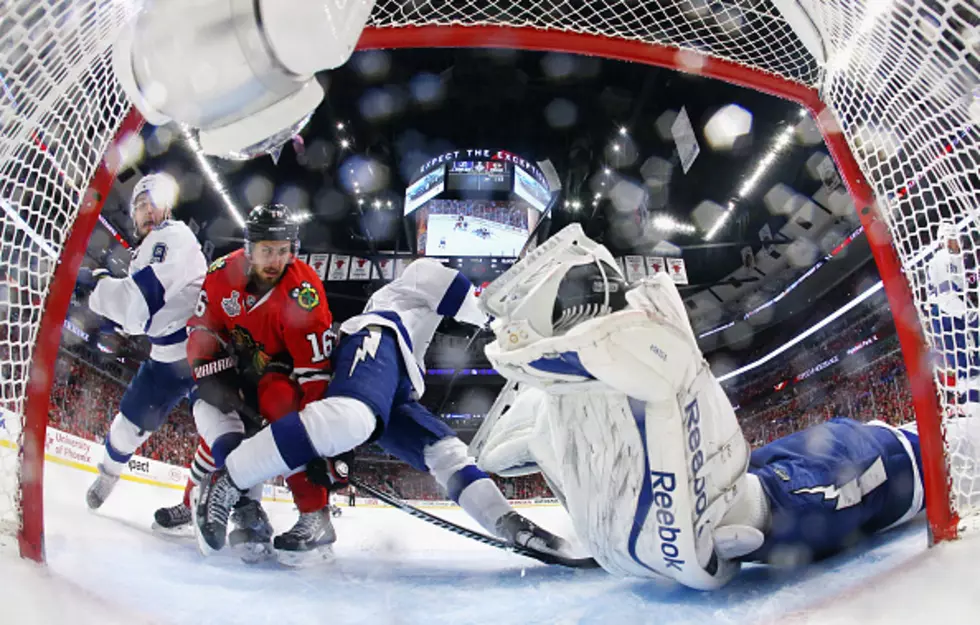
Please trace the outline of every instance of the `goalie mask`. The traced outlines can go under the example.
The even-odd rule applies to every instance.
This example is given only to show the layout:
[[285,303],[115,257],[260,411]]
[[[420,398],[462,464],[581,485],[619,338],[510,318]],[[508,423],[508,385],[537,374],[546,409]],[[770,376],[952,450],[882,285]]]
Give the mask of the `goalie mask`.
[[496,318],[493,327],[503,350],[517,349],[537,340],[558,335],[589,319],[625,308],[626,283],[614,259],[606,248],[586,237],[579,224],[572,224],[547,241],[488,286],[481,295],[480,302],[485,311]]

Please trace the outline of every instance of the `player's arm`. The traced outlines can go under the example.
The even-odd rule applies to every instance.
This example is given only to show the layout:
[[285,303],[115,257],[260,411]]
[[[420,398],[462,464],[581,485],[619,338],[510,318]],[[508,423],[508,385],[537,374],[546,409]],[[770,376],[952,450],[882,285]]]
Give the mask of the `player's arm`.
[[310,279],[291,289],[286,304],[280,314],[281,329],[288,354],[289,367],[284,366],[285,358],[274,358],[259,383],[258,392],[261,412],[265,416],[275,418],[300,408],[310,402],[324,397],[331,375],[330,359],[336,339],[332,326],[333,321],[322,285],[319,280]]
[[468,278],[458,271],[444,266],[437,261],[430,259],[419,259],[409,265],[399,280],[426,306],[441,315],[451,317],[461,322],[479,326],[485,325],[489,317],[479,307],[474,287]]
[[220,316],[209,298],[209,294],[216,292],[214,287],[221,274],[211,273],[206,278],[193,313],[188,322],[187,359],[198,387],[197,392],[200,398],[225,413],[240,410],[242,403],[238,381],[236,358],[228,346],[229,334]]
[[118,324],[129,334],[143,334],[156,314],[171,297],[195,281],[200,281],[206,270],[206,265],[197,240],[188,232],[182,232],[179,227],[174,226],[152,232],[141,246],[139,254],[148,256],[148,263],[142,268],[128,276],[120,278],[104,277],[98,281],[89,299],[89,306],[92,311]]

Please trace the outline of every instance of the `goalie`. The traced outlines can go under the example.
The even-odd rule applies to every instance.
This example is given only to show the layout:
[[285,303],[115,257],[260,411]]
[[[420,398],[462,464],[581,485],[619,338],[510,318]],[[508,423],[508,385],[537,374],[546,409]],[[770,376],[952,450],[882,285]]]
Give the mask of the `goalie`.
[[695,589],[717,589],[732,578],[743,561],[796,564],[824,557],[852,544],[857,537],[898,525],[916,516],[924,504],[918,438],[914,430],[836,419],[787,437],[750,453],[729,401],[702,357],[676,288],[666,275],[655,275],[629,290],[608,250],[587,238],[577,224],[563,230],[491,284],[480,297],[481,305],[493,316],[496,339],[486,351],[498,371],[510,380],[470,447],[481,469],[509,477],[541,471],[570,516],[584,546],[608,572],[619,575],[670,578]]

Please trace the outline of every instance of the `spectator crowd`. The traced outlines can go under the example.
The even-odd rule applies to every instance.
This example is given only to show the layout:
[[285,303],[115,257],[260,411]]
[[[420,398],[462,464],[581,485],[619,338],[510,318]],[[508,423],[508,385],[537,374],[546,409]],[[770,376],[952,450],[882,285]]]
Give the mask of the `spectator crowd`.
[[[748,441],[755,447],[836,416],[845,416],[864,421],[880,419],[896,425],[914,419],[910,389],[888,307],[883,297],[874,297],[775,360],[725,384]],[[56,369],[50,407],[51,426],[91,440],[102,441],[120,402],[131,371],[104,367],[105,361],[85,357],[85,351],[62,349]],[[445,498],[433,478],[391,458],[374,445],[359,449],[354,473],[366,483],[392,492],[405,499],[432,500]],[[160,461],[187,466],[198,442],[187,401],[180,404],[163,427],[137,453]],[[552,496],[540,474],[517,478],[494,478],[508,498],[529,499]],[[446,414],[448,423],[467,429],[463,423]]]

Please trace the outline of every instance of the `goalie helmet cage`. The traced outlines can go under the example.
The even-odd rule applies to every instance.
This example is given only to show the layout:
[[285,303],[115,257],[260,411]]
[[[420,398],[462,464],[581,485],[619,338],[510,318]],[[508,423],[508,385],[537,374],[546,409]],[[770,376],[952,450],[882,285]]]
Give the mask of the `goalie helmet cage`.
[[[943,422],[960,414],[957,395],[938,388],[928,344],[944,340],[941,317],[929,303],[924,263],[938,246],[938,222],[950,221],[970,236],[976,233],[972,212],[980,203],[976,120],[980,119],[980,92],[977,88],[980,10],[975,0],[917,0],[832,2],[825,0],[746,0],[735,3],[700,0],[430,0],[378,0],[358,49],[457,47],[507,48],[585,54],[676,69],[744,86],[797,102],[812,114],[849,190],[870,243],[895,320],[908,372],[921,440],[931,539],[951,539],[980,503],[980,478],[970,437],[948,437]],[[107,0],[15,0],[0,22],[0,206],[3,212],[0,273],[0,320],[10,331],[0,335],[0,399],[19,455],[16,466],[0,465],[0,478],[16,474],[20,485],[0,495],[0,519],[12,513],[23,556],[43,559],[42,482],[45,434],[55,357],[78,266],[125,149],[117,149],[141,125],[112,76],[108,46],[137,3]],[[978,355],[976,342],[954,343],[955,355],[972,366]]]

